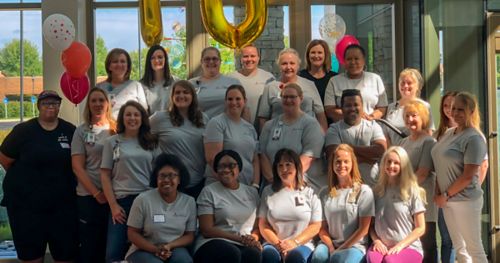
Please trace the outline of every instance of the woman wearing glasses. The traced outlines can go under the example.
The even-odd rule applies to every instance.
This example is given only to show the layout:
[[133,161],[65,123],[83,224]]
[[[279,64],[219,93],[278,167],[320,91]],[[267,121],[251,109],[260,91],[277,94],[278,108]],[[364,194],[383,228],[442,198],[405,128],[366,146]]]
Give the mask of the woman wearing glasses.
[[58,117],[59,109],[62,98],[54,91],[46,90],[39,94],[37,106],[40,116],[17,125],[4,140],[0,148],[0,163],[7,172],[3,184],[4,196],[1,204],[7,208],[9,220],[18,257],[21,261],[42,262],[45,255],[47,242],[50,247],[53,260],[61,262],[69,262],[75,259],[77,244],[77,222],[75,184],[71,163],[71,142],[76,127]]
[[195,248],[194,261],[202,263],[232,263],[236,262],[249,263],[260,263],[261,249],[256,221],[256,213],[259,200],[258,192],[255,188],[239,183],[239,176],[244,164],[239,154],[231,150],[223,150],[214,157],[213,168],[217,175],[218,181],[205,187],[200,194],[197,200],[198,208],[198,216],[201,234],[196,242]]
[[196,228],[196,204],[194,198],[180,192],[187,184],[189,180],[188,170],[179,158],[174,155],[163,153],[156,158],[149,185],[154,188],[140,194],[133,202],[127,222],[128,228],[128,238],[133,243],[128,252],[127,261],[132,263],[137,262],[160,263],[165,261],[179,263],[191,263],[192,259],[187,248],[193,241]]
[[214,47],[207,47],[202,51],[201,66],[202,72],[201,76],[196,77],[189,80],[196,88],[199,103],[202,111],[210,118],[212,118],[224,112],[224,99],[226,90],[230,85],[237,84],[241,85],[240,81],[234,78],[225,76],[220,73],[221,60],[220,51]]

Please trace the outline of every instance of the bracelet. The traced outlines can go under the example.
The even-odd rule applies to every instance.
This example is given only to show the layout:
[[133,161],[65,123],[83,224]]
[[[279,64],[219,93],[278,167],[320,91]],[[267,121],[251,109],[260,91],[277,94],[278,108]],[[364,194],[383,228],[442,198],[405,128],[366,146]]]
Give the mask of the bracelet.
[[253,183],[252,186],[258,189],[260,189],[260,185],[256,183]]
[[301,245],[299,241],[296,239],[293,240],[297,247]]
[[103,193],[101,191],[97,191],[94,195],[93,193],[93,197],[96,198],[99,194]]

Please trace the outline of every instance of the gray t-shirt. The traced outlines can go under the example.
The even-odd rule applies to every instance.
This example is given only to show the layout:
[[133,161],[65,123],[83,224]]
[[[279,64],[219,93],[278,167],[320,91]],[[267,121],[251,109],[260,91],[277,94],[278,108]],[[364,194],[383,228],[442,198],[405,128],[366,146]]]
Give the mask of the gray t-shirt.
[[[281,98],[281,89],[282,83],[276,80],[266,84],[260,101],[257,116],[263,118],[272,119],[283,113]],[[302,89],[304,98],[301,104],[301,109],[306,113],[314,117],[318,113],[324,113],[324,109],[322,103],[322,101],[314,82],[298,76],[296,82]]]
[[[331,198],[328,187],[324,187],[320,193],[320,197],[323,208],[323,220],[328,223],[328,231],[335,247],[341,246],[346,240],[350,238],[359,227],[359,217],[371,217],[375,216],[375,205],[373,192],[369,186],[362,184],[359,189],[359,192],[355,198],[351,197],[351,195],[355,195],[352,188],[337,189],[337,196]],[[353,245],[355,247],[366,253],[366,247],[368,243],[368,238],[367,235]]]
[[259,68],[258,67],[256,75],[246,76],[237,71],[231,73],[227,76],[238,79],[242,84],[245,89],[247,100],[246,106],[250,108],[251,118],[250,124],[251,123],[255,125],[255,121],[257,113],[257,109],[259,104],[259,101],[263,93],[265,85],[273,81],[274,77],[271,73]]
[[306,180],[314,190],[318,190],[326,185],[327,179],[323,169],[322,152],[324,141],[324,136],[321,131],[321,128],[317,120],[309,115],[303,114],[298,120],[291,124],[287,124],[282,121],[283,115],[266,122],[261,132],[260,139],[260,153],[267,155],[272,165],[276,153],[283,148],[288,148],[294,151],[300,155],[305,155],[315,158],[305,176]]
[[132,80],[128,80],[123,83],[113,88],[110,82],[105,81],[97,84],[96,87],[100,88],[104,90],[108,93],[108,97],[111,104],[112,110],[112,115],[114,119],[117,119],[120,108],[128,101],[131,100],[136,101],[141,104],[146,111],[148,109],[148,105],[145,97],[144,89],[140,83],[136,81]]
[[[325,147],[332,145],[338,145],[342,143],[348,144],[354,146],[372,146],[376,140],[386,140],[381,127],[375,120],[369,121],[365,119],[361,119],[361,123],[352,127],[341,120],[335,123],[331,124],[327,132],[325,140]],[[359,163],[359,169],[364,183],[372,187],[376,184],[378,177],[379,167],[378,163],[371,164],[365,163]]]
[[[384,196],[380,197],[375,197],[375,231],[382,241],[389,249],[408,236],[413,230],[415,228],[414,215],[425,211],[424,204],[419,195],[416,191],[412,191],[408,201],[403,201],[400,197],[400,191],[399,187],[387,187]],[[409,247],[423,254],[421,242],[417,238]]]
[[[322,209],[320,200],[311,187],[304,187],[299,190],[293,190],[285,187],[276,193],[272,189],[270,184],[264,188],[258,213],[258,217],[266,219],[280,240],[293,239],[304,231],[310,223],[318,222],[322,221]],[[314,250],[314,246],[312,240],[308,240],[304,245]]]
[[174,82],[178,80],[178,77],[173,76],[168,86],[164,86],[164,83],[153,83],[153,87],[149,87],[144,84],[142,84],[145,93],[146,99],[149,109],[149,114],[151,115],[158,111],[168,110],[168,106],[170,99],[171,90],[171,86]]
[[[177,197],[175,201],[171,203],[167,203],[160,195],[158,189],[152,189],[140,194],[133,202],[127,221],[127,225],[134,228],[142,230],[142,236],[148,241],[154,244],[165,243],[171,242],[183,236],[186,231],[193,232],[196,230],[196,204],[194,198],[177,191]],[[127,253],[127,257],[138,249],[133,243]]]
[[[239,176],[240,176],[239,181],[250,186],[253,181],[253,159],[258,150],[258,143],[257,134],[253,125],[242,119],[237,123],[233,121],[224,113],[211,119],[208,123],[204,133],[204,143],[212,143],[216,142],[223,143],[223,149],[229,149],[238,152],[243,162],[243,168]],[[209,183],[214,180],[211,170],[208,166],[206,170],[207,180]]]
[[[85,158],[85,169],[92,183],[101,191],[102,187],[100,177],[100,169],[103,146],[104,142],[110,135],[109,125],[99,126],[85,124],[81,124],[75,131],[71,145],[71,155],[83,155]],[[90,194],[79,181],[76,189],[77,195],[82,196],[92,195]]]
[[400,146],[404,148],[408,154],[410,160],[414,171],[416,171],[421,168],[426,168],[430,169],[430,173],[428,175],[426,179],[420,186],[425,189],[426,193],[426,201],[427,199],[425,218],[427,222],[437,222],[437,205],[433,202],[436,184],[436,177],[432,160],[431,151],[434,146],[436,142],[434,138],[430,135],[426,135],[421,137],[416,140],[411,140],[410,137],[407,137],[402,140]]
[[[244,235],[251,234],[256,220],[257,209],[259,204],[259,196],[257,190],[253,187],[242,184],[239,184],[239,188],[235,190],[227,188],[218,181],[204,187],[197,199],[198,209],[198,216],[203,215],[213,215],[214,219],[214,226],[224,231]],[[213,239],[203,237],[203,235],[199,235],[195,247],[195,251],[205,243]],[[222,239],[240,245],[242,245],[231,240]]]
[[[384,118],[390,123],[400,130],[404,132],[408,135],[410,134],[409,130],[406,127],[403,114],[404,114],[404,106],[400,106],[398,101],[389,104],[386,112],[387,112]],[[400,145],[401,137],[385,125],[381,125],[385,134],[390,138],[392,145]],[[429,111],[429,118],[430,126],[429,126],[431,130],[435,130],[435,127],[433,118],[430,104],[424,100],[418,99],[418,101],[422,103],[426,106]]]
[[345,73],[337,75],[331,78],[327,86],[325,93],[325,98],[324,102],[325,106],[334,106],[341,107],[341,101],[342,92],[347,89],[355,89],[360,90],[363,101],[363,108],[365,113],[370,114],[373,112],[376,107],[387,107],[388,103],[387,96],[384,85],[380,76],[374,73],[368,72],[365,71],[360,79],[351,79],[347,77]]
[[224,99],[225,101],[225,94],[228,87],[234,84],[242,85],[239,80],[228,76],[220,75],[219,78],[213,80],[201,82],[200,77],[196,77],[189,80],[196,88],[198,102],[201,109],[210,119],[224,112],[225,108]]
[[[165,111],[158,111],[150,117],[151,132],[159,136],[159,146],[162,152],[176,155],[181,159],[188,169],[190,181],[186,188],[189,188],[195,186],[201,182],[204,178],[206,164],[203,145],[203,134],[205,130],[205,127],[196,127],[192,122],[185,118],[182,125],[178,127],[172,125],[169,113]],[[206,125],[208,122],[208,117],[203,113],[203,120]]]
[[[431,152],[437,177],[437,181],[441,192],[446,191],[450,186],[454,182],[461,176],[464,170],[464,165],[467,164],[481,165],[486,158],[487,148],[483,135],[474,128],[467,128],[458,134],[454,134],[456,128],[452,128],[447,130],[440,140],[436,143]],[[470,184],[461,191],[449,199],[449,201],[468,201],[475,200],[482,197],[483,192],[478,179],[480,174],[474,176]]]
[[137,138],[126,138],[120,134],[116,134],[106,139],[102,153],[102,159],[101,168],[107,169],[111,169],[111,177],[113,191],[117,199],[132,195],[138,194],[149,189],[150,177],[153,167],[153,162],[155,158],[159,153],[158,149],[151,151],[144,150],[140,145]]

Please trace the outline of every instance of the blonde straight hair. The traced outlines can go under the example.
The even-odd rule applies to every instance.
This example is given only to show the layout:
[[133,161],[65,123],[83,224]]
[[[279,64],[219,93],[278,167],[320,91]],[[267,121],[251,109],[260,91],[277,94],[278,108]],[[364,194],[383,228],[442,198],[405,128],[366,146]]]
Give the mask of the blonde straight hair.
[[353,148],[347,144],[341,144],[337,146],[337,147],[328,158],[329,162],[328,169],[328,180],[329,192],[331,197],[337,197],[337,190],[339,185],[339,181],[337,175],[334,171],[335,161],[336,160],[335,156],[338,151],[345,151],[349,153],[351,159],[352,165],[350,173],[352,183],[351,188],[355,185],[362,185],[362,179],[359,171],[357,159],[354,152]]
[[394,153],[399,156],[400,162],[400,172],[397,185],[400,190],[400,197],[404,202],[408,201],[413,193],[417,193],[420,197],[423,202],[426,203],[426,199],[425,190],[418,185],[417,179],[414,173],[407,153],[403,147],[397,146],[391,146],[385,153],[382,158],[379,176],[379,180],[373,189],[374,193],[377,197],[381,197],[385,194],[389,181],[388,177],[385,171],[386,169],[386,160],[388,157],[389,153]]

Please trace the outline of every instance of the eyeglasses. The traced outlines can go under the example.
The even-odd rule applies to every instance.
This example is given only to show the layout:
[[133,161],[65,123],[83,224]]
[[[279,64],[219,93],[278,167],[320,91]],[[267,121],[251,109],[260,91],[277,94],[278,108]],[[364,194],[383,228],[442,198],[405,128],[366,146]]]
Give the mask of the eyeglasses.
[[169,179],[167,180],[173,179],[179,176],[177,173],[169,173],[165,174],[161,173],[162,174],[159,174],[157,178],[159,179],[157,180],[165,180]]
[[283,98],[281,99],[286,100],[294,100],[299,97],[296,95],[285,95],[281,97]]
[[238,166],[238,164],[236,163],[221,163],[217,165],[217,169],[218,171],[223,170],[227,168],[231,170],[237,168]]
[[211,61],[216,62],[220,61],[220,58],[216,57],[204,57],[203,60],[204,63],[209,63]]
[[61,104],[61,102],[40,102],[40,105],[44,107],[59,107]]

